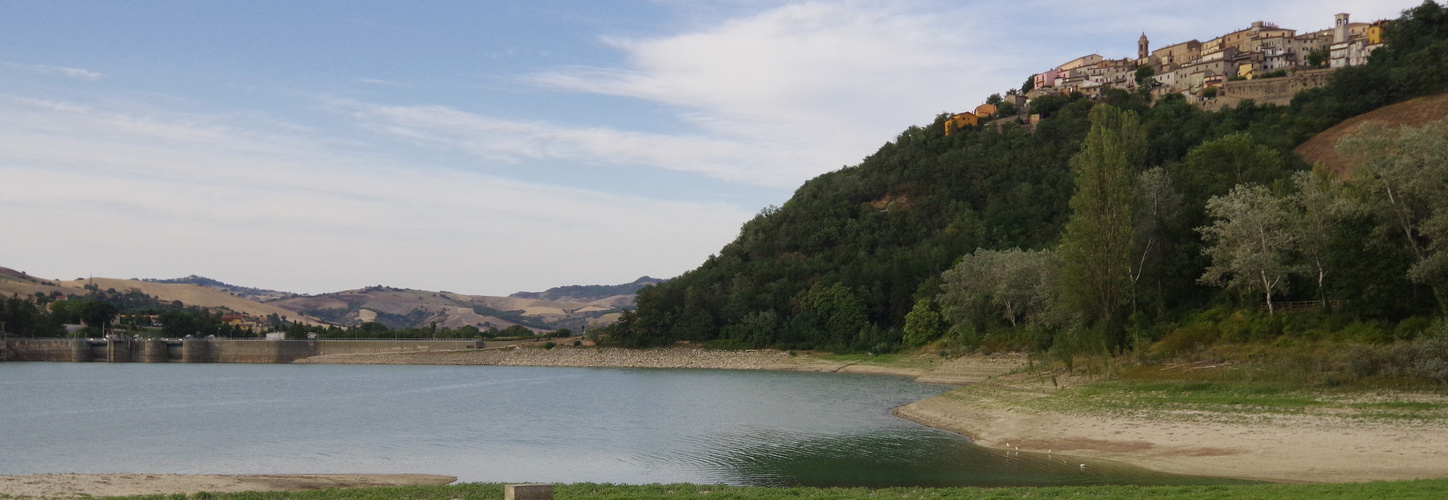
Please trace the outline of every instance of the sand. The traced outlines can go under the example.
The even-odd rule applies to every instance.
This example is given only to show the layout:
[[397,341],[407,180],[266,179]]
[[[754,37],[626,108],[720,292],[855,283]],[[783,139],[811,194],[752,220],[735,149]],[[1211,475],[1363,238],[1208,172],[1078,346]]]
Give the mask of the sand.
[[39,474],[35,475],[0,476],[0,496],[7,495],[18,498],[77,498],[87,496],[113,496],[187,494],[199,492],[289,491],[386,486],[444,485],[457,481],[455,477],[417,474],[330,474],[308,475],[192,475],[170,474]]
[[1197,414],[1139,417],[1033,410],[1018,403],[1056,390],[1025,375],[1012,375],[985,382],[999,386],[1000,391],[958,390],[897,408],[896,415],[927,425],[965,435],[981,446],[1050,453],[1065,460],[1082,457],[1109,460],[1170,473],[1286,482],[1351,482],[1448,477],[1448,423],[1360,418],[1349,415],[1317,414],[1263,415],[1251,413],[1226,415]]

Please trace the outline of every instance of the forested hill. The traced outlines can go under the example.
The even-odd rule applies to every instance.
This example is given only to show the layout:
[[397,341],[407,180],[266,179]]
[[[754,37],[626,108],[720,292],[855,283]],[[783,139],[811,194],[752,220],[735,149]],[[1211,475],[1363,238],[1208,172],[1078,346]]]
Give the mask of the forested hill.
[[626,295],[633,295],[640,289],[647,285],[663,283],[665,280],[644,276],[630,283],[615,285],[572,285],[551,288],[542,292],[517,292],[508,296],[512,298],[537,299],[559,301],[588,302]]
[[[1303,92],[1288,107],[1243,105],[1214,112],[1201,111],[1174,94],[1151,102],[1149,96],[1111,89],[1095,100],[1076,95],[1037,98],[1029,110],[1044,118],[1031,130],[1011,116],[945,136],[942,113],[929,126],[909,128],[859,164],[808,180],[783,206],[767,208],[743,226],[739,237],[697,268],[663,284],[640,290],[637,309],[609,331],[613,341],[630,346],[655,345],[682,340],[714,342],[718,345],[888,352],[902,345],[911,310],[937,310],[943,273],[976,249],[1053,249],[1061,240],[1076,189],[1071,163],[1092,127],[1092,108],[1105,103],[1138,116],[1145,143],[1133,166],[1137,173],[1159,166],[1179,213],[1159,217],[1142,258],[1152,263],[1135,274],[1129,309],[1135,322],[1177,317],[1214,303],[1253,303],[1253,297],[1198,283],[1209,263],[1199,228],[1210,223],[1206,202],[1244,183],[1290,190],[1292,172],[1309,168],[1291,149],[1343,119],[1395,102],[1448,90],[1448,16],[1431,0],[1406,14],[1388,29],[1387,44],[1364,66],[1339,70],[1328,87]],[[1307,299],[1354,290],[1362,314],[1398,318],[1433,307],[1407,279],[1400,248],[1358,246],[1333,257],[1368,263],[1335,272],[1328,289],[1311,286],[1284,287],[1292,298]],[[1342,238],[1362,237],[1375,229],[1366,217],[1345,222]]]

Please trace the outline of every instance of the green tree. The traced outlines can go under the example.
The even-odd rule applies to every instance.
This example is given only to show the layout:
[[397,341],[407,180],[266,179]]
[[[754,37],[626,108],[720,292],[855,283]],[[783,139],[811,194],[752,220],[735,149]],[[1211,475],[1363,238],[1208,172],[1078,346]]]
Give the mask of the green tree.
[[1003,320],[1011,327],[1043,323],[1056,305],[1056,294],[1059,263],[1051,250],[1027,251],[1014,248],[1002,251],[980,249],[963,257],[959,263],[942,275],[941,293],[936,299],[943,316],[962,340],[970,341],[987,333],[991,320]]
[[1104,104],[1090,110],[1091,128],[1078,154],[1071,159],[1071,167],[1076,183],[1076,190],[1070,201],[1071,215],[1066,225],[1059,251],[1062,260],[1061,293],[1065,302],[1078,311],[1088,323],[1102,329],[1110,346],[1119,347],[1125,343],[1120,311],[1131,295],[1131,268],[1138,254],[1137,231],[1137,182],[1146,151],[1145,135],[1135,114]]
[[1431,287],[1441,312],[1448,314],[1448,226],[1448,121],[1440,121],[1418,128],[1405,126],[1396,128],[1378,124],[1364,125],[1359,133],[1342,139],[1337,150],[1357,163],[1356,182],[1363,192],[1366,204],[1378,214],[1382,234],[1394,234],[1412,250],[1415,260],[1408,272],[1410,280]]
[[76,311],[79,315],[79,319],[88,326],[92,327],[104,332],[110,324],[119,314],[119,310],[112,304],[108,302],[99,300],[88,299],[86,300],[76,301]]
[[1293,176],[1293,183],[1296,190],[1291,199],[1294,210],[1290,222],[1293,237],[1307,267],[1313,271],[1317,287],[1317,293],[1324,310],[1328,309],[1325,282],[1329,272],[1330,255],[1333,250],[1333,235],[1341,219],[1357,212],[1356,205],[1343,194],[1343,185],[1335,180],[1335,175],[1325,171],[1298,171]]
[[1212,140],[1206,141],[1191,149],[1173,171],[1173,179],[1184,196],[1184,202],[1189,206],[1203,207],[1207,199],[1226,194],[1237,185],[1250,183],[1269,185],[1274,181],[1283,177],[1286,170],[1286,160],[1280,152],[1257,142],[1253,136],[1245,132],[1237,132]]
[[179,309],[162,312],[159,317],[163,332],[167,337],[178,338],[188,335],[197,335],[202,333],[203,322],[197,318],[197,314],[193,311]]
[[1245,291],[1252,290],[1264,295],[1270,316],[1276,313],[1273,301],[1274,292],[1285,291],[1287,279],[1293,270],[1288,261],[1290,252],[1294,251],[1294,240],[1289,213],[1283,201],[1274,196],[1267,188],[1257,185],[1243,185],[1234,189],[1226,196],[1213,197],[1207,204],[1207,214],[1216,220],[1210,225],[1198,228],[1211,245],[1204,252],[1211,257],[1212,263],[1200,280],[1204,284],[1223,285],[1230,289]]
[[945,325],[932,300],[928,298],[922,298],[917,301],[909,314],[905,317],[904,334],[904,341],[907,346],[919,347],[941,337],[945,330]]
[[797,321],[796,328],[803,329],[800,333],[811,339],[813,344],[827,350],[838,351],[847,351],[852,349],[853,342],[860,331],[868,325],[865,310],[856,293],[839,281],[828,286],[815,285],[801,295],[799,303],[801,321]]
[[1164,249],[1169,243],[1170,235],[1167,230],[1177,221],[1181,208],[1182,196],[1173,187],[1169,176],[1163,167],[1155,167],[1141,172],[1138,181],[1138,191],[1135,240],[1140,243],[1139,257],[1132,266],[1130,273],[1133,289],[1132,293],[1133,313],[1137,308],[1140,284],[1147,268],[1157,265],[1164,254]]

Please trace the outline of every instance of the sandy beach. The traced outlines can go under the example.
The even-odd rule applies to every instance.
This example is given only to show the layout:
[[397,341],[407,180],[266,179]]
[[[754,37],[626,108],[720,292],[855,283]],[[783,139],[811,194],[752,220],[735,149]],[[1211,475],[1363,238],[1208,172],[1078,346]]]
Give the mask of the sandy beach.
[[1251,479],[1279,482],[1351,482],[1448,477],[1448,422],[1405,419],[1380,419],[1340,412],[1285,414],[1219,414],[1182,412],[1172,415],[1113,415],[1037,410],[1024,403],[1059,389],[1023,373],[998,378],[897,408],[896,415],[930,426],[966,435],[982,446],[1052,454],[1060,458],[1085,457],[1115,461],[1171,473]]
[[87,496],[113,496],[154,495],[203,492],[291,491],[384,486],[446,485],[456,481],[455,477],[447,476],[412,474],[329,474],[307,475],[193,475],[171,474],[39,474],[35,475],[0,476],[0,496],[19,498],[83,498]]

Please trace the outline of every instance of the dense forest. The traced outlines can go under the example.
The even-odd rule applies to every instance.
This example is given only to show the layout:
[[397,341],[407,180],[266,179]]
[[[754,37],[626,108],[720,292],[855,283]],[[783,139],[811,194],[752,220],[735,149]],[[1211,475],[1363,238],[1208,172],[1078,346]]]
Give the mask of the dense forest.
[[[607,330],[608,340],[622,346],[650,346],[690,340],[718,346],[884,352],[920,345],[1044,349],[1082,343],[1119,350],[1162,339],[1171,326],[1232,316],[1247,324],[1242,335],[1280,335],[1289,330],[1364,331],[1368,341],[1411,337],[1426,329],[1431,317],[1443,314],[1448,286],[1448,166],[1448,130],[1442,124],[1416,129],[1374,128],[1342,143],[1339,150],[1354,161],[1355,175],[1345,180],[1304,163],[1291,149],[1349,117],[1405,100],[1448,91],[1448,12],[1430,0],[1394,20],[1367,65],[1338,69],[1328,86],[1301,92],[1287,107],[1244,103],[1209,113],[1173,94],[1153,101],[1149,94],[1110,89],[1094,100],[1077,94],[1036,98],[1028,111],[1043,118],[1031,128],[1012,116],[946,135],[944,113],[928,126],[909,128],[859,164],[810,179],[783,206],[766,208],[742,227],[738,238],[689,273],[639,291],[638,309]],[[1321,305],[1290,314],[1276,305],[1289,301]]]

